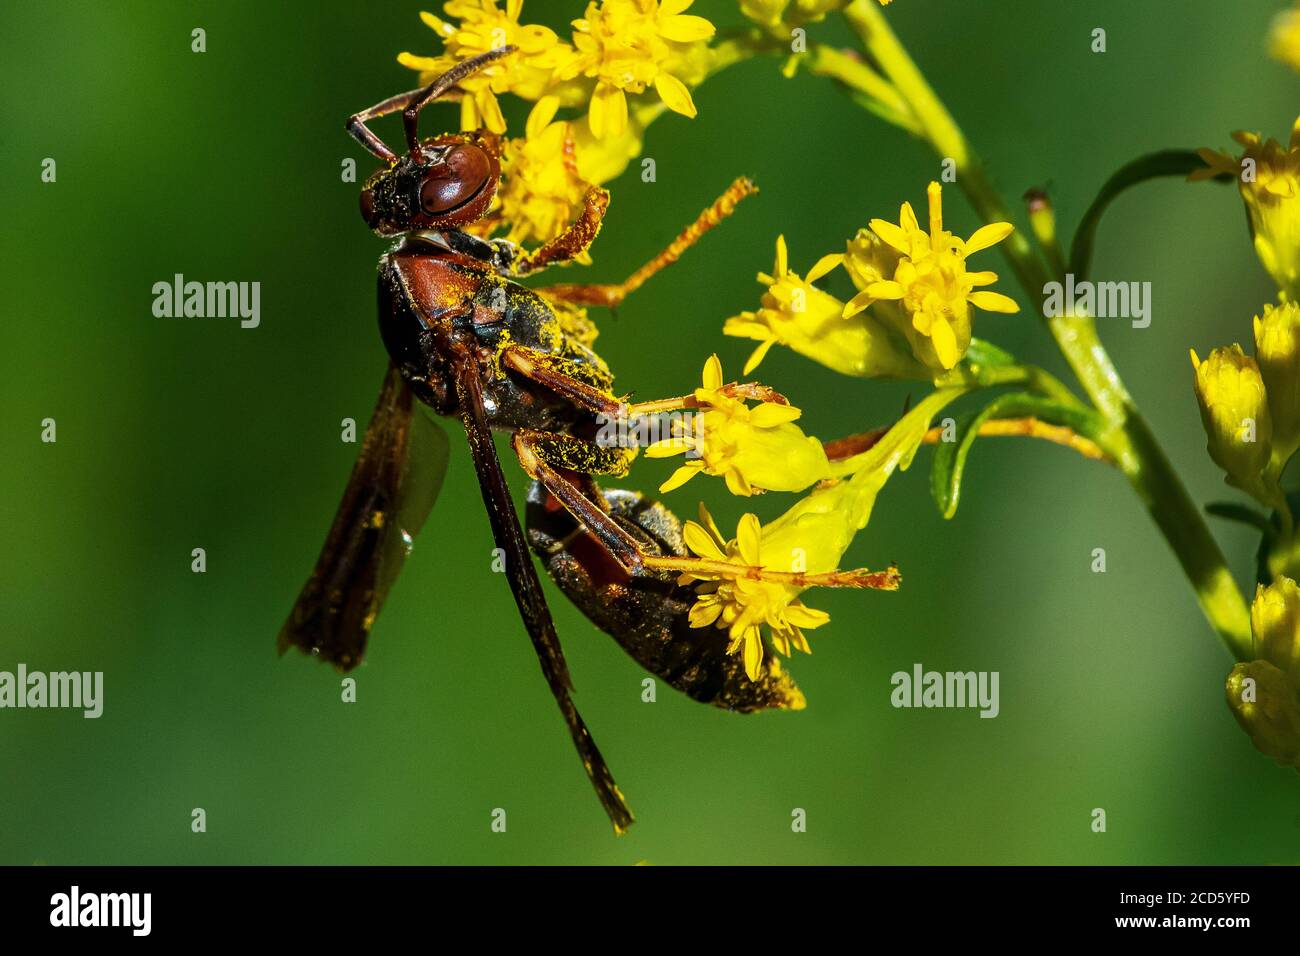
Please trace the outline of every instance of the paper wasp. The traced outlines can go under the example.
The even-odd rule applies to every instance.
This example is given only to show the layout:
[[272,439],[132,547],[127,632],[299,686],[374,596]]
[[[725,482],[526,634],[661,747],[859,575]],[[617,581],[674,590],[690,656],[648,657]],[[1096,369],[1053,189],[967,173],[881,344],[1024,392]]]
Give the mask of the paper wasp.
[[[373,622],[435,498],[446,465],[445,440],[426,416],[413,412],[414,399],[463,424],[495,540],[504,555],[506,575],[547,681],[599,798],[618,832],[634,822],[631,812],[570,697],[572,682],[529,550],[530,543],[566,595],[651,672],[694,698],[740,712],[802,705],[802,695],[773,659],[758,682],[750,682],[737,658],[727,654],[725,632],[690,630],[686,617],[693,592],[675,584],[677,573],[702,565],[682,545],[680,523],[667,509],[630,492],[601,490],[592,476],[625,474],[637,449],[604,446],[593,440],[601,416],[634,416],[649,408],[688,407],[691,397],[630,405],[612,391],[613,375],[591,346],[595,334],[577,316],[580,305],[614,306],[731,212],[738,200],[756,190],[740,178],[663,252],[622,284],[567,284],[531,289],[514,280],[577,256],[595,239],[607,206],[608,192],[590,187],[582,213],[560,236],[529,253],[503,240],[478,238],[463,228],[487,216],[500,179],[500,142],[484,131],[418,138],[418,113],[484,65],[513,51],[509,46],[465,61],[423,88],[396,95],[349,118],[347,131],[385,164],[362,187],[360,213],[374,232],[397,241],[380,259],[378,282],[379,327],[391,360],[372,419],[322,553],[279,637],[281,651],[293,645],[346,671],[360,663]],[[529,538],[523,534],[492,439],[493,429],[508,431],[521,466],[533,481],[528,500]],[[399,157],[366,127],[368,121],[402,110],[408,154]],[[774,393],[755,385],[732,385],[736,396],[768,398]]]

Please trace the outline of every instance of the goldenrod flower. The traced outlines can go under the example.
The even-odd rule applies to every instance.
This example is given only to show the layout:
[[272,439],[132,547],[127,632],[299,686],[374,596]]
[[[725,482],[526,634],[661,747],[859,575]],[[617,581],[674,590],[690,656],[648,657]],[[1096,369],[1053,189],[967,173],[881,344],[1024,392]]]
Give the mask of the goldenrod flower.
[[1279,466],[1284,464],[1300,445],[1300,304],[1284,301],[1279,307],[1266,303],[1262,316],[1254,317],[1255,354],[1265,388],[1272,424],[1272,450]]
[[1269,38],[1269,50],[1272,57],[1300,72],[1300,6],[1278,13],[1271,26]]
[[871,281],[846,308],[848,315],[878,300],[899,300],[910,319],[903,330],[918,360],[934,370],[947,370],[956,365],[968,348],[971,335],[970,305],[992,312],[1015,313],[1020,309],[1013,299],[996,292],[974,289],[997,281],[995,272],[967,272],[965,257],[1002,241],[1014,230],[1009,222],[986,224],[964,241],[942,228],[941,185],[933,181],[927,189],[929,208],[929,231],[921,229],[910,203],[902,204],[899,224],[876,218],[869,223],[874,234],[899,254],[891,277]]
[[907,468],[934,415],[962,391],[949,388],[929,395],[897,422],[875,446],[855,459],[858,470],[847,480],[823,484],[770,524],[762,525],[752,513],[741,518],[735,539],[725,540],[702,504],[699,522],[686,522],[682,533],[687,547],[700,558],[737,565],[735,576],[711,572],[681,574],[679,583],[699,582],[697,600],[690,613],[691,626],[727,628],[731,639],[729,653],[742,653],[748,676],[758,678],[763,657],[762,627],[766,626],[774,648],[787,656],[795,649],[811,654],[804,631],[824,625],[830,616],[803,604],[799,597],[806,587],[757,579],[743,573],[754,566],[777,572],[820,574],[835,571],[856,534],[868,524],[878,491],[897,468]]
[[573,51],[557,73],[562,80],[582,76],[597,80],[591,96],[588,119],[591,131],[597,139],[621,135],[628,122],[627,93],[640,94],[652,85],[667,108],[692,118],[697,111],[685,82],[676,75],[687,63],[691,52],[714,35],[715,27],[705,18],[684,14],[694,0],[594,0],[588,4],[584,17],[573,21]]
[[[767,624],[774,647],[788,657],[793,649],[812,653],[802,629],[816,628],[829,620],[829,614],[805,606],[798,598],[799,589],[786,585],[739,577],[704,583],[689,616],[691,626],[698,628],[712,625],[727,629],[731,640],[727,653],[742,653],[747,676],[752,680],[759,679],[764,653],[761,626]],[[746,514],[740,519],[735,540],[724,541],[709,513],[701,503],[700,512],[701,523],[686,521],[683,530],[684,541],[693,553],[705,559],[778,570],[782,555],[763,544],[763,529],[756,515]],[[688,581],[696,578],[684,574]]]
[[757,312],[743,312],[726,320],[722,329],[725,335],[754,339],[760,342],[743,368],[746,375],[758,366],[774,343],[781,344],[825,366],[846,375],[862,377],[915,377],[925,372],[881,322],[865,314],[843,319],[844,303],[812,285],[842,262],[843,255],[825,255],[811,268],[806,279],[789,270],[786,242],[783,236],[777,238],[774,274],[759,273],[758,281],[767,287]]
[[1300,664],[1300,589],[1292,579],[1282,576],[1268,587],[1258,586],[1250,612],[1255,660],[1235,666],[1227,681],[1227,701],[1236,718],[1260,751],[1287,765],[1300,766]]
[[1227,703],[1241,727],[1245,730],[1258,750],[1283,765],[1300,768],[1300,693],[1285,673],[1267,660],[1236,664],[1228,677],[1225,687]]
[[1229,347],[1215,348],[1203,363],[1193,349],[1191,357],[1195,372],[1194,386],[1208,440],[1207,449],[1211,457],[1225,472],[1228,483],[1249,493],[1265,503],[1273,497],[1263,484],[1262,474],[1270,459],[1272,424],[1263,381],[1256,361],[1244,353],[1239,345]]
[[[552,97],[543,97],[529,114],[524,137],[505,141],[502,156],[502,177],[497,214],[508,228],[506,238],[515,243],[544,243],[558,236],[580,213],[585,195],[592,183],[584,180],[579,171],[571,124],[552,121],[559,103]],[[577,261],[590,262],[585,252]]]
[[741,0],[740,9],[742,14],[759,25],[772,30],[800,25],[804,23],[821,21],[827,13],[840,9],[847,5],[848,0]]
[[397,57],[400,64],[420,71],[420,83],[427,83],[460,61],[510,44],[519,48],[512,56],[488,65],[460,84],[466,93],[461,102],[461,124],[464,129],[486,128],[502,134],[507,127],[496,96],[508,92],[535,101],[552,85],[556,68],[571,50],[547,27],[519,23],[524,0],[507,0],[504,11],[497,6],[497,0],[451,0],[443,6],[446,14],[461,21],[456,25],[427,12],[421,13],[421,19],[443,39],[445,54],[437,57],[423,57],[404,52]]
[[693,392],[701,410],[686,420],[674,421],[676,435],[649,446],[644,453],[649,457],[666,457],[686,452],[689,460],[675,471],[658,489],[662,492],[672,491],[700,473],[724,477],[730,493],[747,497],[757,491],[800,491],[830,476],[829,463],[822,444],[792,423],[802,415],[800,408],[775,402],[763,402],[751,408],[746,401],[722,392],[724,382],[721,365],[716,353],[705,363],[701,386]]
[[1236,131],[1232,138],[1245,149],[1240,157],[1208,149],[1197,151],[1208,167],[1191,173],[1189,180],[1207,179],[1224,173],[1236,179],[1247,209],[1255,248],[1261,262],[1287,297],[1293,300],[1300,299],[1300,117],[1293,127],[1288,147],[1284,147],[1273,138],[1263,142],[1259,133]]
[[631,160],[641,155],[644,132],[647,126],[665,110],[661,102],[640,104],[631,111],[623,133],[598,139],[591,132],[589,123],[577,122],[573,123],[573,131],[578,170],[583,179],[598,185],[607,183],[621,175]]
[[1250,611],[1252,635],[1256,658],[1267,660],[1286,674],[1292,680],[1300,684],[1300,587],[1291,578],[1280,576],[1269,586],[1258,585]]

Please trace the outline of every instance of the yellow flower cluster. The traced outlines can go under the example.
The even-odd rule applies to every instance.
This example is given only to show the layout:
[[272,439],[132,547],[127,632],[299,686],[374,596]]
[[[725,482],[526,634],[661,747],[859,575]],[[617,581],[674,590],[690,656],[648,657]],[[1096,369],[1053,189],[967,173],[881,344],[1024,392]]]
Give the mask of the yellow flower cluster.
[[1240,156],[1208,149],[1199,150],[1199,154],[1207,165],[1188,176],[1193,181],[1221,175],[1228,175],[1236,179],[1247,210],[1257,255],[1284,295],[1293,300],[1300,299],[1300,118],[1296,118],[1287,147],[1271,138],[1266,141],[1257,133],[1238,131],[1232,137],[1244,149]]
[[819,22],[829,13],[847,6],[848,0],[740,0],[740,11],[750,20],[770,31],[781,31],[810,22]]
[[638,95],[652,87],[667,108],[693,119],[697,111],[682,75],[696,83],[704,77],[705,65],[698,55],[701,47],[716,31],[708,20],[685,13],[694,0],[603,0],[589,3],[584,17],[573,21],[573,50],[565,58],[555,77],[560,81],[583,77],[595,80],[587,119],[592,133],[599,140],[624,134],[628,121],[627,94]]
[[[788,657],[793,650],[812,653],[803,630],[815,628],[829,620],[827,613],[805,606],[799,597],[811,584],[765,580],[746,573],[753,568],[814,578],[835,571],[857,533],[867,526],[878,493],[895,469],[908,467],[934,415],[961,392],[957,389],[934,391],[896,423],[875,446],[853,459],[855,471],[844,480],[824,482],[775,520],[764,526],[753,513],[742,516],[733,539],[725,539],[704,506],[700,505],[700,522],[686,522],[683,535],[688,548],[701,559],[735,565],[736,572],[687,572],[678,579],[682,584],[696,583],[698,596],[689,616],[693,627],[713,626],[729,630],[730,652],[742,654],[750,679],[758,678],[764,654],[763,629],[776,650]],[[888,590],[898,587],[897,571],[878,572],[869,586]]]
[[1269,37],[1269,50],[1272,57],[1300,72],[1300,4],[1297,5],[1276,15],[1271,27]]
[[[460,61],[510,44],[518,48],[512,56],[490,64],[461,83],[461,128],[485,128],[502,135],[507,127],[498,97],[507,93],[536,103],[528,122],[525,137],[507,140],[503,151],[501,196],[482,232],[505,226],[512,241],[543,243],[558,236],[579,208],[587,187],[611,181],[639,154],[645,127],[667,108],[692,118],[697,112],[688,87],[701,83],[710,66],[709,40],[715,32],[710,21],[684,13],[693,0],[601,0],[589,3],[582,18],[573,21],[572,44],[544,26],[521,23],[522,0],[451,0],[443,6],[447,20],[426,12],[420,17],[441,39],[445,50],[438,57],[400,53],[398,63],[420,72],[420,83],[427,83]],[[580,108],[589,103],[587,117],[555,122],[560,107]]]
[[724,392],[721,362],[713,354],[704,367],[701,387],[694,390],[692,399],[699,412],[687,419],[674,421],[674,435],[649,446],[644,454],[652,458],[686,454],[688,460],[658,489],[662,492],[672,491],[700,473],[723,477],[730,492],[747,497],[758,491],[800,491],[832,475],[822,443],[806,434],[793,422],[802,415],[800,408],[768,400],[750,408],[747,401]]
[[694,0],[592,0],[581,18],[574,20],[571,44],[546,27],[520,23],[524,0],[507,0],[504,10],[496,0],[449,0],[443,10],[458,23],[423,12],[422,18],[443,40],[445,52],[436,58],[400,53],[399,63],[420,71],[422,82],[475,55],[511,44],[519,48],[513,56],[490,65],[463,83],[462,123],[465,128],[485,127],[499,134],[506,130],[497,96],[508,93],[533,101],[552,94],[569,106],[589,102],[588,127],[597,140],[615,139],[627,131],[629,119],[628,95],[639,96],[651,88],[667,108],[691,117],[696,111],[687,85],[700,82],[707,71],[707,43],[716,30],[708,20],[685,13]]
[[[798,589],[786,585],[736,576],[708,581],[699,586],[697,600],[690,610],[690,626],[698,628],[713,626],[727,629],[730,637],[728,652],[742,654],[746,671],[751,680],[759,679],[764,653],[762,626],[767,625],[773,646],[787,657],[792,649],[812,653],[802,629],[816,628],[829,620],[828,613],[807,607],[798,598]],[[738,525],[736,538],[729,541],[722,536],[708,511],[700,505],[700,523],[686,522],[683,534],[687,545],[698,557],[761,568],[765,559],[781,553],[753,513],[744,515]],[[683,584],[700,579],[694,575],[683,575]]]
[[1255,660],[1235,665],[1226,683],[1227,703],[1238,721],[1250,736],[1258,749],[1283,764],[1300,768],[1300,588],[1291,578],[1279,577],[1271,586],[1258,586],[1250,615]]
[[1207,437],[1207,450],[1214,461],[1225,471],[1226,481],[1270,507],[1285,507],[1278,479],[1287,462],[1300,446],[1300,305],[1285,300],[1278,306],[1266,305],[1261,315],[1254,317],[1255,357],[1247,356],[1239,344],[1214,349],[1203,362],[1193,349],[1194,387]]
[[[1004,240],[1014,229],[1009,223],[989,223],[964,241],[943,228],[941,185],[930,183],[928,229],[922,229],[909,202],[902,205],[898,223],[876,218],[848,244],[845,253],[822,256],[804,279],[789,269],[784,237],[778,238],[774,274],[759,274],[759,282],[767,287],[758,310],[743,312],[725,321],[723,333],[761,342],[745,366],[746,374],[758,365],[773,344],[781,344],[843,374],[867,377],[928,377],[953,368],[968,350],[972,328],[971,307],[1012,314],[1019,308],[1010,297],[982,288],[998,280],[993,271],[971,272],[966,269],[966,257]],[[844,303],[812,284],[842,264],[859,293]]]

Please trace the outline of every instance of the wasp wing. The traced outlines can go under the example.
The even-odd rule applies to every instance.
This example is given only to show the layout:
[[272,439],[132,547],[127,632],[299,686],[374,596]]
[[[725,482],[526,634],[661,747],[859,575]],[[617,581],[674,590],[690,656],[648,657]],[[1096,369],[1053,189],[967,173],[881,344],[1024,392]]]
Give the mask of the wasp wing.
[[398,371],[389,366],[357,460],[320,556],[278,637],[280,653],[293,645],[348,672],[363,658],[371,627],[441,489],[448,462],[448,436],[425,415],[415,410],[413,397]]

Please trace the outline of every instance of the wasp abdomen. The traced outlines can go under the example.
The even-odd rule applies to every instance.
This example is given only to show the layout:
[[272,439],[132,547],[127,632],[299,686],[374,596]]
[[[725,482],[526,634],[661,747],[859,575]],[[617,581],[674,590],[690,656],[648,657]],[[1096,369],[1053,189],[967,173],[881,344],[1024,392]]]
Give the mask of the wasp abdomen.
[[[740,656],[727,654],[728,633],[715,627],[691,628],[688,616],[696,595],[692,586],[678,586],[672,572],[646,572],[630,577],[607,550],[554,501],[539,483],[534,482],[528,493],[525,528],[530,545],[562,592],[601,630],[610,635],[640,666],[697,701],[744,713],[768,709],[803,709],[806,699],[777,659],[769,654],[759,681],[749,681]],[[666,506],[630,490],[608,489],[601,491],[615,521],[640,541],[647,553],[686,556],[681,522]]]

